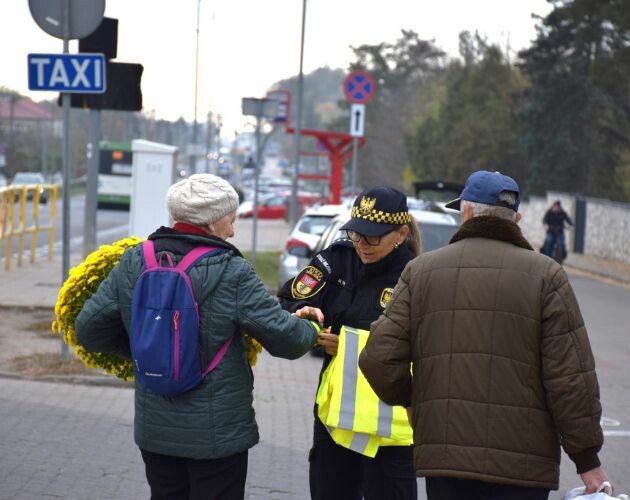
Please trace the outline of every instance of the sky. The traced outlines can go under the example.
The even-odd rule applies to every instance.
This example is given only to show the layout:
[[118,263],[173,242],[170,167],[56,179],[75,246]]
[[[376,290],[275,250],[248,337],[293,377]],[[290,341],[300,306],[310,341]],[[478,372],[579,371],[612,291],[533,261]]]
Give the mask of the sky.
[[[208,112],[222,115],[224,131],[241,131],[252,121],[241,114],[241,97],[264,97],[268,88],[275,82],[299,74],[302,0],[106,0],[105,16],[118,19],[118,62],[139,63],[145,68],[142,79],[143,112],[162,119],[175,120],[181,117],[189,121],[205,122]],[[492,42],[511,47],[514,52],[528,46],[535,37],[535,21],[530,14],[546,15],[552,8],[546,0],[365,0],[306,0],[306,16],[303,66],[305,74],[323,66],[345,69],[354,58],[350,46],[397,41],[402,29],[411,29],[452,56],[458,54],[458,34],[465,30],[478,32]],[[27,57],[29,53],[63,53],[63,41],[44,32],[31,17],[28,0],[5,0],[0,3],[0,86],[11,88],[36,100],[56,98],[57,93],[28,90]],[[78,52],[78,42],[71,41],[70,52]],[[199,6],[199,31],[197,35],[197,12]],[[195,81],[198,89],[195,100]]]

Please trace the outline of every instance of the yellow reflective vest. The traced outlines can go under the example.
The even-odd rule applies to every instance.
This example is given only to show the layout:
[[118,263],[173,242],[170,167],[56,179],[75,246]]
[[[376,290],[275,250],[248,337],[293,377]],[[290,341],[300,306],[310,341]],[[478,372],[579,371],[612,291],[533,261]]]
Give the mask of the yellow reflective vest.
[[406,409],[400,406],[390,406],[381,401],[374,392],[358,367],[358,358],[367,341],[369,331],[342,326],[339,336],[338,351],[322,375],[322,380],[317,393],[318,415],[335,442],[340,445],[367,456],[374,457],[380,446],[403,446],[412,444],[412,430],[408,421]]

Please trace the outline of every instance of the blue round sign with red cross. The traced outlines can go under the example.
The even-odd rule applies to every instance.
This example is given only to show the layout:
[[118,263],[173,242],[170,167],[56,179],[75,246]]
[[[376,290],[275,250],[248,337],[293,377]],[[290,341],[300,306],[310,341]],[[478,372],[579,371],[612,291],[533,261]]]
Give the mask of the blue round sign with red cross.
[[372,100],[376,89],[376,85],[371,75],[364,71],[353,71],[345,77],[343,84],[343,89],[345,97],[352,103],[366,103]]

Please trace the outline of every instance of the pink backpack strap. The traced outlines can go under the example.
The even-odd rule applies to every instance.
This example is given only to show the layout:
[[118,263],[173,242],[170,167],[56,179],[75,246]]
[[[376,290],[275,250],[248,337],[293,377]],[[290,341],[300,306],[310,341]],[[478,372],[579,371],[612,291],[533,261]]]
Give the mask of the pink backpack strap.
[[145,267],[146,269],[153,268],[158,266],[157,260],[155,255],[154,244],[152,240],[146,240],[142,242],[142,251]]
[[200,246],[193,249],[183,257],[176,267],[176,268],[184,271],[188,271],[196,262],[207,254],[220,248],[219,247],[205,246]]
[[216,367],[226,353],[232,342],[234,336],[231,336],[223,345],[213,359],[206,370],[202,375],[202,379],[204,377]]

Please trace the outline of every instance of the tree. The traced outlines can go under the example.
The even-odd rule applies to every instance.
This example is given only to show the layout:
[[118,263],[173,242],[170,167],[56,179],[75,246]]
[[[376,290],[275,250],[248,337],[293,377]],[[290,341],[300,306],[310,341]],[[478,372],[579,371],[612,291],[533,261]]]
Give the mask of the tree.
[[464,32],[460,36],[460,54],[463,61],[453,61],[433,83],[431,91],[424,97],[429,100],[425,113],[417,118],[414,130],[407,135],[406,144],[412,169],[416,177],[422,180],[435,179],[464,181],[473,170],[483,169],[498,170],[517,178],[527,178],[527,163],[520,147],[518,126],[515,115],[525,81],[518,71],[509,64],[498,47],[489,44],[477,35]]
[[624,175],[628,175],[627,160],[630,147],[630,94],[630,2],[626,0],[552,0],[555,9],[537,26],[538,36],[531,48],[520,53],[521,66],[531,83],[526,103],[520,116],[524,127],[523,143],[531,163],[531,172],[526,186],[532,191],[541,193],[550,188],[616,199],[628,198],[630,193],[624,193]]

